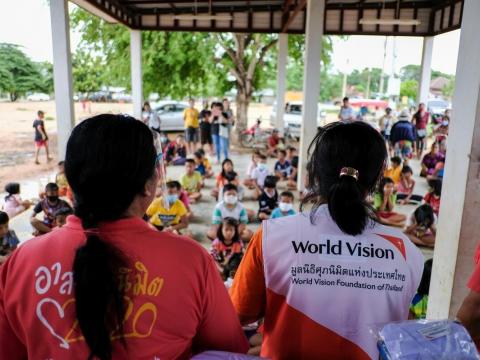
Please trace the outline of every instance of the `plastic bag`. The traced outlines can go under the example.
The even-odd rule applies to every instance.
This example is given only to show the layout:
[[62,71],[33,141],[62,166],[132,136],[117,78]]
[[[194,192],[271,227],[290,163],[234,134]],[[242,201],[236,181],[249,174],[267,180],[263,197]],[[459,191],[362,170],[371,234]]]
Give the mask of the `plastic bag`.
[[462,325],[456,322],[447,320],[434,321],[422,320],[416,321],[408,321],[386,324],[378,333],[378,346],[380,354],[380,359],[387,360],[479,360],[480,358],[475,345],[467,331]]

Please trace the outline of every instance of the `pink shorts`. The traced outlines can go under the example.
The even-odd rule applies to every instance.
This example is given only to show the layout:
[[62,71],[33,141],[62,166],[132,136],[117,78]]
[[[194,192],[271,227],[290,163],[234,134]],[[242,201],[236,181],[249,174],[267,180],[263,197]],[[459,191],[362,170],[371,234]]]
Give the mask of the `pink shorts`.
[[48,140],[41,140],[39,141],[35,141],[35,146],[38,148],[44,147],[48,144]]

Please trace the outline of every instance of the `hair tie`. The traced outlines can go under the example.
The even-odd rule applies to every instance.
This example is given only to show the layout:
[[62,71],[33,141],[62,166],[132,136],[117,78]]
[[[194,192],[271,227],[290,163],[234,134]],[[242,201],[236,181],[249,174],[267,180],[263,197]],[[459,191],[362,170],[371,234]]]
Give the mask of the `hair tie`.
[[356,180],[358,181],[359,173],[359,171],[353,168],[349,167],[343,167],[340,172],[340,177],[344,176],[348,176],[352,177]]

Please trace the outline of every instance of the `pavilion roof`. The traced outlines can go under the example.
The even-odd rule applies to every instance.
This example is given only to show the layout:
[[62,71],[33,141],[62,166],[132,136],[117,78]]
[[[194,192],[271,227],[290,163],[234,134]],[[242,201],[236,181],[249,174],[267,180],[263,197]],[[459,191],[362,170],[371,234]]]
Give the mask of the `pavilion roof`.
[[[110,22],[119,22],[133,29],[172,31],[242,32],[247,33],[284,33],[301,34],[305,32],[306,10],[306,0],[252,0],[248,1],[232,0],[174,0],[170,1],[150,0],[70,0],[78,5]],[[325,23],[324,28],[325,34],[344,35],[366,35],[431,36],[460,28],[464,0],[326,0]],[[378,19],[388,22],[379,24],[372,23]],[[394,19],[403,21],[399,24],[391,23]]]

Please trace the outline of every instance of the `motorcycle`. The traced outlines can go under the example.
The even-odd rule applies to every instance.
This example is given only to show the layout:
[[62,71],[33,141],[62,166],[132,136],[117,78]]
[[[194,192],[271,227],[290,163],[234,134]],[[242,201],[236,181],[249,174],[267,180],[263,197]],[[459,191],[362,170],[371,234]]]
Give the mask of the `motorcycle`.
[[249,148],[266,148],[267,141],[268,137],[272,134],[272,129],[263,129],[260,127],[262,122],[261,118],[258,118],[255,124],[249,128],[242,131],[240,140],[242,146]]

